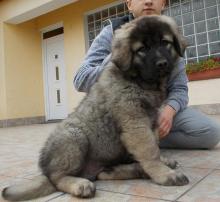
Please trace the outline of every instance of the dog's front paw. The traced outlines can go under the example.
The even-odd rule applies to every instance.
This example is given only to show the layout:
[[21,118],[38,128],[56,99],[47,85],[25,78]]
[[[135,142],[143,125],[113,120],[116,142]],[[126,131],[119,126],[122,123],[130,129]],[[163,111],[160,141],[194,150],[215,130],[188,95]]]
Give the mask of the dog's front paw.
[[179,172],[173,172],[169,174],[162,177],[162,176],[159,178],[155,180],[154,178],[154,180],[156,183],[167,186],[180,186],[187,185],[189,182],[188,178],[183,174]]
[[181,173],[175,173],[175,174],[168,176],[167,180],[165,181],[164,185],[169,186],[182,186],[188,184],[189,182],[188,178],[183,174]]
[[73,195],[78,197],[85,198],[93,197],[95,194],[96,188],[94,183],[90,182],[90,181],[85,179],[80,181],[75,184],[74,183],[73,191]]

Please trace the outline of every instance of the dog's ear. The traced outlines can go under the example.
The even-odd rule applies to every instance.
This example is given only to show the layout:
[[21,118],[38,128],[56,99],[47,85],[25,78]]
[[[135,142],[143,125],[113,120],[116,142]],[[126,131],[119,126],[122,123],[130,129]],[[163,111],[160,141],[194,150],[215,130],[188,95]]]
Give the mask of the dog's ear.
[[161,21],[169,24],[173,34],[173,39],[174,47],[179,56],[183,57],[185,50],[187,46],[186,40],[183,37],[178,28],[178,26],[176,22],[173,18],[172,18],[168,16],[163,15],[159,16],[159,17]]
[[130,44],[128,40],[124,39],[123,39],[119,41],[114,41],[112,48],[112,61],[120,70],[124,71],[128,71],[130,69],[132,60],[132,52],[130,47],[129,46]]
[[184,38],[179,34],[175,34],[173,38],[174,47],[176,51],[179,55],[179,56],[183,57],[185,50],[187,46],[187,44]]
[[128,71],[131,67],[132,59],[133,55],[132,51],[130,38],[130,34],[133,28],[132,23],[128,23],[124,25],[120,29],[116,30],[114,36],[112,46],[112,57],[111,59],[114,64],[121,70],[124,71]]

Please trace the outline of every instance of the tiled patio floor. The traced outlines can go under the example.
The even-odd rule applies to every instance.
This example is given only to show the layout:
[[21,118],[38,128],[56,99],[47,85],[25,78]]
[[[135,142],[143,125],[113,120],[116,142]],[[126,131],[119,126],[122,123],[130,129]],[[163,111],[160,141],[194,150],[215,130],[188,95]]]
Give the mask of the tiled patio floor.
[[[211,150],[165,150],[164,152],[177,160],[181,165],[180,169],[189,177],[190,182],[187,186],[173,187],[158,186],[149,180],[138,180],[116,181],[97,181],[96,184],[97,190],[95,198],[91,199],[77,199],[65,194],[58,192],[43,198],[31,200],[35,202],[44,202],[48,201],[57,202],[93,201],[102,202],[160,202],[168,201],[189,202],[220,202],[220,143],[215,149]],[[6,186],[23,181],[31,182],[33,177],[39,174],[37,166],[37,160],[39,151],[50,131],[54,128],[56,124],[42,124],[42,125],[20,126],[22,127],[0,128],[0,190]],[[215,117],[220,123],[220,115]],[[0,202],[4,201],[0,196]]]

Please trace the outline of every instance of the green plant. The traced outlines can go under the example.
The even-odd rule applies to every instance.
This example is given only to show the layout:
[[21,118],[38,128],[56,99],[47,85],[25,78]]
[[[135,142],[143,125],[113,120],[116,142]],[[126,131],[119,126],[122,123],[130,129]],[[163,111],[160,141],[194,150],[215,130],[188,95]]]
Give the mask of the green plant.
[[186,65],[186,73],[189,74],[196,72],[199,72],[204,71],[210,69],[220,68],[220,58],[216,57],[209,57],[207,60],[201,61],[197,63],[190,63]]

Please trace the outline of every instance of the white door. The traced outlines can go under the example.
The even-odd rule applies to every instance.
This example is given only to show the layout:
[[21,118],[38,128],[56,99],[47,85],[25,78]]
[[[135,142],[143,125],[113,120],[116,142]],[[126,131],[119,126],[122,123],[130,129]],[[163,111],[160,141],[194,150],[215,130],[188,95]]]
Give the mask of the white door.
[[44,61],[45,71],[45,83],[46,109],[46,119],[49,120],[59,119],[63,119],[67,117],[67,109],[66,86],[66,78],[65,74],[64,55],[64,38],[63,34],[49,38],[43,40],[44,46],[44,57],[45,63]]

